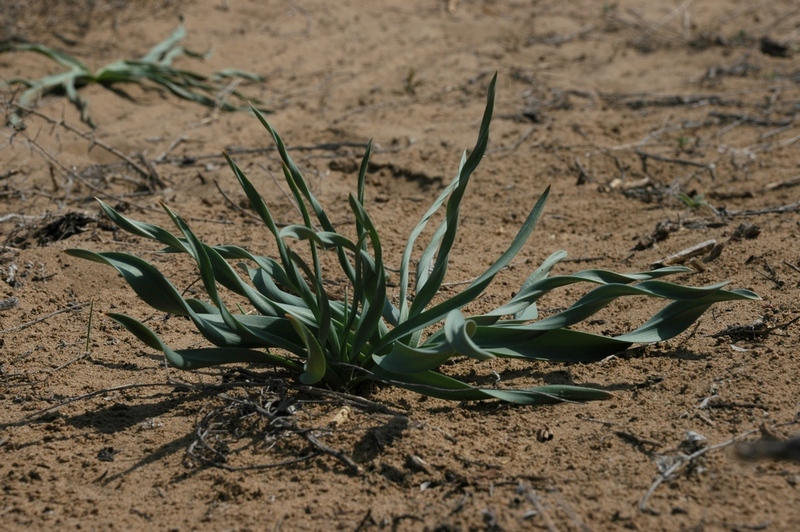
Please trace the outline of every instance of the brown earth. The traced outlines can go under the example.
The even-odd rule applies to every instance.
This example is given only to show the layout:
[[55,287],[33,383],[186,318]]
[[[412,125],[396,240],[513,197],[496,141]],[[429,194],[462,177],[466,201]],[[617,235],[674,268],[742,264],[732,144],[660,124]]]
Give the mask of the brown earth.
[[[281,217],[293,222],[296,213],[270,175],[281,170],[262,126],[247,113],[219,113],[151,88],[125,87],[130,100],[96,86],[82,89],[97,125],[95,143],[29,114],[24,132],[2,129],[0,299],[18,298],[18,305],[0,311],[0,528],[227,530],[474,530],[487,529],[788,530],[800,528],[799,463],[739,460],[733,439],[785,438],[797,432],[800,359],[797,318],[800,314],[800,178],[800,12],[795,1],[501,1],[299,1],[51,2],[5,2],[1,38],[45,42],[96,66],[139,56],[170,33],[183,13],[191,49],[215,52],[205,60],[182,58],[177,65],[206,73],[232,67],[263,74],[266,81],[239,87],[261,99],[336,223],[349,224],[346,196],[353,188],[363,143],[376,141],[366,198],[394,267],[408,231],[456,170],[460,152],[474,143],[490,76],[500,73],[492,141],[465,200],[461,238],[447,278],[454,283],[477,276],[502,252],[546,185],[553,186],[547,210],[532,240],[471,311],[503,303],[543,258],[561,248],[571,255],[556,273],[595,267],[625,272],[645,270],[658,259],[712,238],[725,245],[720,256],[675,280],[697,286],[730,279],[733,287],[754,289],[764,301],[715,305],[688,334],[593,364],[460,363],[449,370],[503,386],[574,382],[614,391],[612,401],[537,407],[449,403],[394,389],[375,389],[365,402],[289,388],[278,373],[256,367],[187,373],[165,369],[163,358],[104,317],[106,311],[122,311],[148,321],[175,348],[202,344],[186,323],[151,311],[110,269],[66,256],[71,247],[132,252],[154,261],[181,288],[197,280],[187,262],[154,254],[153,243],[110,230],[92,200],[97,195],[126,206],[131,217],[169,224],[157,203],[163,200],[184,215],[207,243],[237,243],[269,254],[266,230],[238,209],[245,199],[219,153],[233,153]],[[627,299],[599,316],[596,332],[622,332],[646,319],[652,303]],[[34,78],[58,71],[47,59],[27,53],[0,54],[0,76]],[[38,111],[88,132],[63,98],[48,97]],[[252,404],[272,408],[304,431],[285,431],[258,415]],[[101,142],[152,168],[162,186],[102,148]],[[565,289],[544,301],[544,310],[566,306],[580,294]],[[749,335],[714,335],[722,330],[756,322]],[[740,223],[757,226],[745,237],[735,238]]]

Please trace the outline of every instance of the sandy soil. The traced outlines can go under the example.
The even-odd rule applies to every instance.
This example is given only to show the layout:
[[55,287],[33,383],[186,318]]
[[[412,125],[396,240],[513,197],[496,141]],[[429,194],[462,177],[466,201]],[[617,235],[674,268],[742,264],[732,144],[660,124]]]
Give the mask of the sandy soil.
[[[184,260],[156,255],[154,244],[110,229],[91,198],[99,194],[127,207],[130,216],[169,224],[157,202],[164,200],[192,221],[194,230],[209,243],[236,243],[269,254],[265,229],[238,209],[245,199],[219,153],[227,148],[269,198],[279,216],[294,222],[295,211],[271,178],[280,168],[263,128],[247,113],[220,113],[148,87],[125,86],[130,100],[98,87],[82,89],[97,125],[94,143],[40,117],[28,115],[24,132],[3,128],[0,155],[1,299],[17,298],[15,307],[0,310],[0,529],[413,530],[791,530],[800,526],[799,463],[739,460],[733,441],[786,438],[798,432],[799,349],[800,283],[800,169],[799,12],[795,1],[736,0],[576,2],[235,0],[115,2],[65,2],[55,9],[33,0],[6,3],[1,38],[27,39],[59,47],[94,67],[139,55],[167,36],[184,14],[190,49],[215,52],[205,60],[182,58],[178,65],[205,73],[232,67],[263,74],[266,81],[240,86],[275,111],[269,118],[287,141],[337,223],[350,224],[346,203],[363,146],[370,137],[376,142],[366,201],[383,234],[390,264],[396,266],[405,237],[433,198],[455,173],[460,152],[474,143],[490,76],[500,73],[490,149],[465,200],[463,228],[447,281],[456,283],[479,274],[503,250],[545,186],[553,187],[546,214],[527,248],[474,307],[476,311],[507,299],[535,265],[559,248],[571,254],[558,273],[594,267],[623,271],[647,270],[654,261],[709,239],[725,244],[720,256],[676,280],[697,286],[725,280],[758,293],[764,301],[716,305],[691,332],[663,344],[640,347],[593,365],[462,363],[448,369],[505,386],[574,382],[614,391],[612,401],[539,407],[449,403],[394,389],[375,390],[364,403],[322,393],[298,392],[273,371],[254,367],[189,373],[166,369],[162,356],[146,348],[102,314],[120,310],[146,320],[174,346],[183,348],[202,343],[187,324],[147,309],[110,269],[66,256],[71,247],[132,252],[154,261],[181,287],[190,287],[197,274]],[[602,314],[595,331],[622,332],[645,320],[653,305],[632,299]],[[51,62],[31,53],[0,54],[0,76],[33,78],[58,71]],[[82,131],[89,131],[63,98],[42,100],[38,111]],[[303,430],[288,432],[266,422],[247,404],[269,406]],[[99,142],[152,169],[159,179],[145,178]],[[567,290],[554,293],[542,306],[563,307],[579,294]],[[750,334],[717,335],[721,330],[755,323]],[[89,302],[95,303],[88,355]],[[735,233],[741,224],[755,225],[744,238]],[[678,198],[680,192],[699,200],[690,206]]]

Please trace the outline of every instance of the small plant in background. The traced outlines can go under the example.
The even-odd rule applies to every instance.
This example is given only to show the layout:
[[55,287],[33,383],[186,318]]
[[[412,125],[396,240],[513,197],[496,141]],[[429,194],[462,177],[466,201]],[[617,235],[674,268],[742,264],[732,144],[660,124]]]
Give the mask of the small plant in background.
[[[125,82],[142,84],[147,81],[163,87],[181,98],[226,111],[249,109],[245,103],[250,101],[260,105],[260,100],[241,94],[229,80],[263,81],[261,77],[255,74],[233,69],[217,72],[210,78],[194,72],[173,67],[171,61],[180,56],[203,57],[179,45],[187,34],[182,19],[180,24],[166,40],[156,45],[139,60],[119,60],[103,67],[93,73],[79,60],[63,52],[35,43],[12,44],[0,51],[29,51],[41,54],[70,70],[35,80],[17,78],[7,81],[8,85],[18,84],[27,87],[20,97],[18,102],[22,109],[34,107],[41,98],[51,94],[64,94],[80,111],[82,121],[95,128],[88,109],[88,102],[78,94],[78,89],[90,84],[98,84],[126,96],[113,85]],[[20,116],[15,112],[9,121],[15,126],[20,124]],[[226,99],[231,96],[241,100],[242,105],[234,105]],[[268,109],[258,108],[264,113]]]
[[413,68],[409,68],[404,81],[404,91],[410,96],[415,96],[417,87],[421,85],[421,82],[417,74],[417,70]]
[[[278,258],[255,255],[234,245],[210,246],[201,242],[177,213],[163,206],[178,229],[177,235],[153,224],[131,220],[100,201],[103,211],[123,230],[164,243],[165,251],[187,253],[196,261],[207,299],[185,298],[153,265],[131,254],[71,249],[68,254],[114,266],[144,302],[161,311],[188,317],[214,348],[172,349],[142,322],[123,314],[108,314],[150,347],[162,351],[171,365],[185,370],[236,362],[275,365],[296,374],[301,382],[347,391],[368,380],[406,388],[426,395],[455,400],[498,399],[515,403],[536,404],[609,398],[610,392],[585,387],[552,385],[518,389],[476,387],[439,371],[444,362],[461,356],[483,361],[497,357],[558,362],[593,362],[638,343],[660,342],[683,332],[715,302],[758,298],[750,290],[723,290],[724,283],[703,287],[688,287],[658,280],[665,276],[690,270],[678,266],[630,274],[588,269],[571,275],[549,276],[553,267],[567,255],[557,251],[531,274],[511,301],[488,313],[467,317],[461,310],[485,291],[494,278],[521,250],[542,213],[549,190],[545,190],[505,252],[488,269],[456,296],[433,303],[445,278],[457,231],[461,202],[472,174],[485,154],[494,102],[496,76],[489,85],[487,103],[474,150],[462,156],[456,179],[442,191],[409,236],[400,264],[398,305],[391,303],[381,239],[364,205],[365,181],[370,151],[368,147],[360,168],[356,194],[349,197],[349,206],[355,221],[355,239],[337,231],[285,148],[282,139],[260,113],[255,113],[275,142],[283,162],[283,174],[301,211],[302,223],[279,228],[262,197],[233,160],[227,160],[249,200],[275,240]],[[672,301],[641,326],[628,334],[609,337],[571,329],[616,299],[625,296],[648,296]],[[539,319],[536,300],[554,289],[577,283],[598,285],[561,313]],[[341,299],[331,298],[326,292],[320,257],[323,252],[334,253],[348,284]],[[445,212],[412,271],[412,253],[429,220],[442,208]],[[222,301],[220,286],[245,299],[236,313]],[[308,246],[305,258],[293,249],[293,245]],[[228,261],[239,261],[237,271]]]
[[690,147],[690,144],[694,141],[691,137],[683,135],[677,138],[678,151],[683,151]]
[[678,192],[678,199],[688,207],[688,208],[695,209],[709,205],[705,199],[703,194],[697,193],[690,195],[685,192]]

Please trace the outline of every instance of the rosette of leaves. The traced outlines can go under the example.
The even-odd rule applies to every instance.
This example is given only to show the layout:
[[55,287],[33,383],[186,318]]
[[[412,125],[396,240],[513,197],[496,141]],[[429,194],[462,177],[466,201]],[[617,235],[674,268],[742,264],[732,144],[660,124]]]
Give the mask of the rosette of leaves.
[[[68,70],[38,79],[13,78],[6,85],[22,85],[26,87],[19,99],[20,110],[34,107],[42,97],[52,94],[64,94],[80,112],[82,121],[95,128],[88,107],[88,101],[79,94],[79,89],[90,84],[99,84],[125,97],[130,98],[118,88],[121,83],[151,83],[166,89],[180,98],[225,111],[248,110],[247,101],[260,103],[258,99],[245,96],[229,82],[233,79],[256,81],[264,81],[260,75],[234,69],[228,69],[215,73],[210,77],[191,71],[174,67],[172,63],[175,58],[184,55],[197,58],[203,56],[184,47],[179,44],[187,36],[182,17],[180,24],[167,39],[156,45],[138,60],[118,60],[93,72],[80,60],[61,51],[36,43],[22,43],[8,45],[0,51],[33,52],[46,57]],[[15,126],[20,124],[20,115],[16,113],[11,116],[10,121]],[[230,95],[241,102],[238,106],[227,100]],[[263,112],[269,112],[264,108],[259,108]]]
[[[461,310],[485,291],[497,274],[510,263],[528,239],[542,213],[549,190],[545,190],[505,252],[480,276],[450,299],[435,298],[445,278],[458,227],[460,206],[470,178],[487,149],[496,78],[489,85],[488,98],[476,145],[469,155],[463,153],[456,178],[441,192],[409,236],[399,267],[399,288],[390,294],[381,239],[364,204],[365,180],[370,152],[369,146],[361,164],[356,193],[349,196],[349,207],[355,222],[355,238],[351,238],[336,229],[284,146],[282,139],[261,114],[255,113],[274,141],[283,161],[283,174],[302,214],[302,223],[279,227],[265,201],[235,162],[227,160],[251,204],[276,242],[276,257],[261,256],[235,245],[210,246],[202,242],[176,212],[163,206],[179,231],[174,234],[153,224],[129,219],[101,201],[101,208],[117,226],[131,233],[163,243],[167,252],[187,253],[196,261],[206,298],[187,298],[151,264],[130,254],[72,249],[68,254],[113,266],[146,303],[163,312],[188,317],[213,347],[174,350],[139,320],[123,314],[109,315],[151,348],[162,351],[171,365],[185,370],[230,363],[268,364],[294,372],[302,383],[347,390],[369,379],[431,396],[455,400],[497,399],[515,403],[536,404],[609,398],[610,392],[585,387],[552,385],[515,389],[475,386],[441,372],[441,365],[452,358],[467,357],[480,361],[498,357],[553,362],[594,362],[637,343],[661,342],[686,330],[715,302],[759,298],[748,290],[724,290],[724,283],[701,287],[688,287],[660,280],[666,276],[689,270],[678,266],[625,274],[589,269],[569,275],[549,275],[554,266],[567,255],[562,250],[553,254],[530,275],[510,301],[488,313],[466,317]],[[612,338],[571,328],[617,299],[628,296],[648,296],[669,302],[636,330]],[[539,319],[536,300],[552,290],[579,282],[596,286],[561,313]],[[334,253],[347,287],[339,300],[326,294],[321,253]],[[441,208],[445,212],[412,269],[412,256],[425,227]],[[236,312],[222,301],[220,288],[230,290],[245,301]]]

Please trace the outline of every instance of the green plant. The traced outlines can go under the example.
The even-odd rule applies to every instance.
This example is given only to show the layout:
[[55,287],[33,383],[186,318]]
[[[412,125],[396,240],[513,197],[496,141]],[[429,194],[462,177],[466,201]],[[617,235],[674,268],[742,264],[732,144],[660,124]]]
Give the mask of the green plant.
[[688,148],[693,139],[691,137],[684,135],[682,135],[677,138],[677,143],[679,151],[683,151],[684,149]]
[[689,208],[693,209],[697,209],[701,207],[709,205],[705,199],[703,194],[697,193],[691,196],[685,192],[682,191],[678,193],[678,199],[683,203]]
[[409,68],[404,81],[404,90],[407,94],[411,96],[415,96],[417,87],[422,83],[418,78],[416,69],[412,68]]
[[[234,105],[225,100],[226,95],[232,95],[245,102],[249,101],[260,103],[257,99],[245,96],[228,86],[227,79],[236,78],[261,81],[261,77],[255,74],[233,69],[228,69],[214,74],[210,79],[200,74],[171,66],[174,59],[181,55],[201,57],[198,53],[190,51],[178,44],[187,35],[181,18],[181,23],[166,40],[156,45],[139,60],[119,60],[103,67],[93,73],[80,60],[60,51],[35,43],[12,44],[2,51],[32,51],[43,55],[69,70],[35,80],[20,78],[11,79],[7,84],[20,84],[27,87],[18,100],[22,109],[33,107],[42,97],[56,93],[63,93],[80,111],[82,120],[93,127],[95,126],[89,114],[87,101],[78,94],[78,89],[89,84],[98,84],[122,94],[114,85],[124,82],[142,83],[149,81],[165,88],[181,98],[226,111],[249,109],[246,105],[240,106]],[[20,119],[18,113],[11,116],[11,123],[17,125]]]
[[[256,114],[273,139],[282,158],[284,175],[302,214],[303,223],[279,228],[266,204],[239,167],[229,158],[228,162],[251,203],[276,242],[278,259],[255,255],[236,245],[210,246],[201,242],[178,214],[163,206],[181,233],[177,236],[155,225],[128,219],[101,201],[101,208],[122,230],[166,244],[165,251],[188,253],[197,263],[208,301],[184,297],[154,266],[139,258],[125,253],[68,250],[71,255],[114,266],[144,302],[161,311],[189,317],[213,348],[173,350],[140,321],[122,314],[109,315],[150,347],[163,351],[173,367],[189,369],[234,362],[272,364],[296,373],[301,382],[348,390],[367,379],[411,389],[426,395],[457,400],[494,399],[529,404],[609,398],[607,391],[573,386],[544,386],[522,389],[478,388],[438,371],[443,362],[461,356],[484,360],[496,357],[565,362],[594,362],[637,343],[662,341],[683,332],[714,302],[758,298],[747,290],[723,291],[723,283],[696,289],[669,283],[657,279],[689,269],[674,267],[625,275],[601,270],[588,270],[565,276],[548,276],[553,267],[567,255],[562,251],[552,254],[525,282],[517,294],[507,303],[488,313],[467,318],[460,309],[483,293],[495,277],[520,251],[541,215],[549,190],[545,190],[508,248],[482,275],[450,299],[433,302],[445,277],[457,229],[460,205],[470,178],[487,149],[496,77],[489,86],[487,103],[476,144],[469,156],[463,154],[456,178],[441,193],[411,233],[400,262],[398,307],[391,302],[380,237],[364,206],[365,180],[370,152],[368,147],[360,168],[356,195],[349,196],[349,206],[355,221],[355,240],[336,230],[287,151],[281,138],[261,114]],[[611,338],[570,329],[620,296],[645,295],[673,301],[635,331]],[[550,290],[577,282],[599,285],[560,314],[538,320],[536,301]],[[327,296],[319,254],[325,250],[335,253],[348,286],[341,301]],[[445,215],[418,259],[413,292],[410,285],[413,250],[427,223],[444,206]],[[218,284],[245,299],[258,314],[233,313],[221,299]],[[294,242],[308,244],[306,259],[291,247]],[[238,260],[246,282],[227,261]]]

